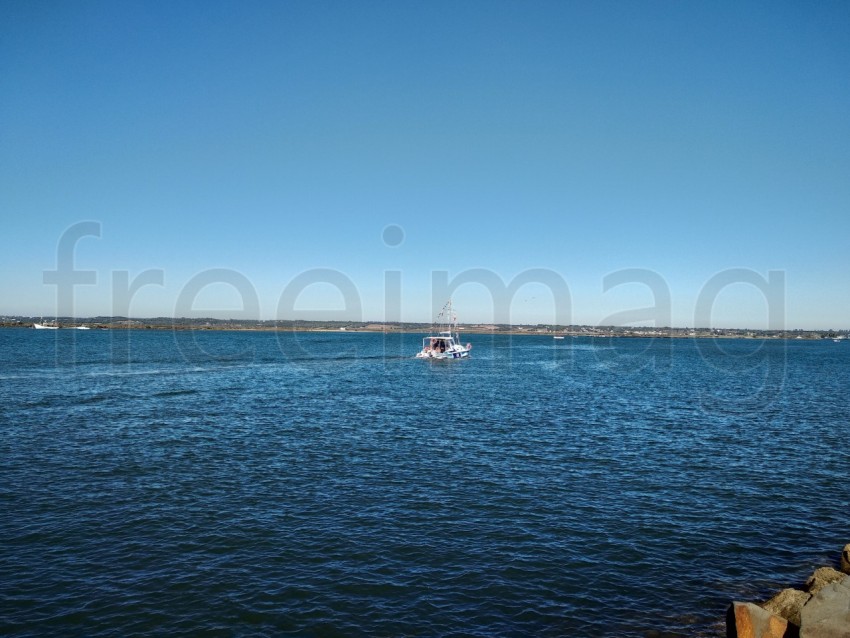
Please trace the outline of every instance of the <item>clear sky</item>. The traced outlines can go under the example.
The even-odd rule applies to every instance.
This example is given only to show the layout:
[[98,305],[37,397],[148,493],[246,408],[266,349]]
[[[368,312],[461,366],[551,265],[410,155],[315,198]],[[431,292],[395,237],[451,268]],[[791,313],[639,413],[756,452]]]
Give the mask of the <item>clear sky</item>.
[[[191,315],[236,316],[244,307],[265,319],[296,309],[303,317],[348,307],[351,318],[380,319],[430,320],[439,277],[471,279],[452,293],[462,322],[485,322],[500,318],[482,272],[506,284],[539,268],[547,281],[520,286],[509,308],[511,322],[634,323],[641,307],[658,306],[648,323],[726,327],[850,328],[850,2],[472,2],[141,2],[1,2],[0,16],[0,314],[55,314],[58,286],[45,282],[45,271],[56,270],[59,238],[78,221],[95,221],[101,233],[76,243],[75,268],[95,272],[95,283],[73,287],[73,311],[77,316],[108,315],[128,304],[131,316],[174,316],[193,281],[199,292],[189,295]],[[154,268],[163,281],[142,287],[132,296],[116,294],[116,285]],[[554,304],[553,276],[570,289],[569,317]],[[236,273],[257,297],[255,304],[227,280],[220,272]],[[360,310],[336,287],[334,272],[353,284]]]

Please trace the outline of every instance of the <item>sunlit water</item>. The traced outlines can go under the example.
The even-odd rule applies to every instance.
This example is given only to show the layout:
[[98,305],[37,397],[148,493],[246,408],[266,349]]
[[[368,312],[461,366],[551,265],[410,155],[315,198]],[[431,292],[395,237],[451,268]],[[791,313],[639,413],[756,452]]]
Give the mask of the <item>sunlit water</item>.
[[754,599],[797,582],[850,541],[850,342],[564,339],[469,335],[474,348],[469,360],[442,362],[413,360],[421,335],[7,330],[0,331],[0,633],[13,635],[96,636],[228,635],[373,636],[641,636],[652,630],[678,635],[723,635],[722,616],[730,599]]

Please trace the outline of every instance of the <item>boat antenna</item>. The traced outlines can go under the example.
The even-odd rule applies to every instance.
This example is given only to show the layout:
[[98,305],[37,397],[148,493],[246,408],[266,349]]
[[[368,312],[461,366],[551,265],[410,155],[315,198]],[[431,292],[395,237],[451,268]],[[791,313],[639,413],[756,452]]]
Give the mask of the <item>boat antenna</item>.
[[437,315],[436,322],[439,330],[445,324],[449,329],[451,329],[453,319],[452,306],[452,301],[450,297]]

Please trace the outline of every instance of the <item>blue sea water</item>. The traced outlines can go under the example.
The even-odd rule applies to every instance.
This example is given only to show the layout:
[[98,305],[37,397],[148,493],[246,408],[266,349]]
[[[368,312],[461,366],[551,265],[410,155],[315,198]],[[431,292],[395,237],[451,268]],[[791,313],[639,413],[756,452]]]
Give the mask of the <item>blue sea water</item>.
[[552,338],[470,335],[472,358],[446,362],[413,360],[421,335],[184,331],[44,331],[0,330],[0,634],[43,636],[566,636],[723,635],[723,614],[730,599],[754,600],[804,579],[815,565],[830,564],[850,536],[850,342]]

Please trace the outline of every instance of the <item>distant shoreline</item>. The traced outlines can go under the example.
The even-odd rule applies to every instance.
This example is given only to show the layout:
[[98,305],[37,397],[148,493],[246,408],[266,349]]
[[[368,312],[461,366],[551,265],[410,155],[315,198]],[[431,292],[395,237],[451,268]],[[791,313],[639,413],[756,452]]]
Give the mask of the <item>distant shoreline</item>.
[[[432,332],[432,324],[364,322],[278,321],[241,321],[210,319],[171,319],[167,318],[135,319],[119,317],[65,318],[60,317],[57,323],[60,329],[89,328],[93,330],[189,330],[251,332],[289,332],[419,334]],[[467,324],[458,326],[461,333],[471,335],[498,335],[582,338],[719,338],[789,340],[850,340],[850,330],[767,330],[651,327],[605,326],[497,325]],[[0,328],[33,328],[33,323],[48,323],[40,318],[24,317],[8,317],[0,321]]]

